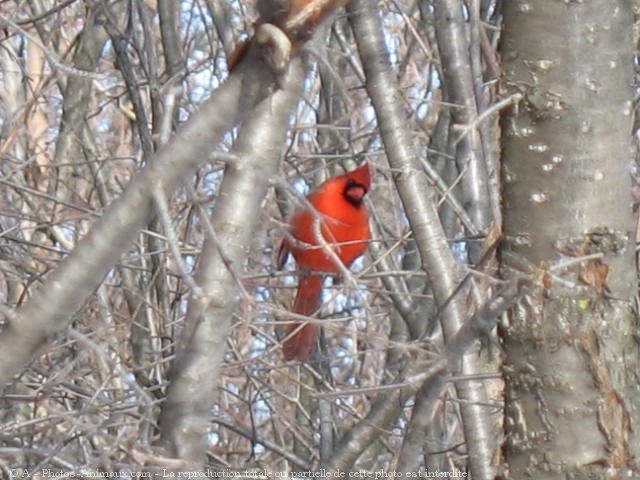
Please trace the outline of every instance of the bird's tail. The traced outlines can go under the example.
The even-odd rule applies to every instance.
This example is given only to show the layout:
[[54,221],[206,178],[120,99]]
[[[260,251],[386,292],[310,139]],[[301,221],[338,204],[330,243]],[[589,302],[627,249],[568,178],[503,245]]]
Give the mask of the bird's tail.
[[[310,323],[304,324],[300,322],[295,322],[290,325],[287,330],[287,338],[283,344],[283,349],[285,360],[291,360],[296,359],[302,361],[308,360],[312,353],[318,330],[318,325]],[[294,304],[293,311],[295,313],[308,316],[314,315],[320,307],[321,299],[321,294],[324,277],[321,275],[302,275],[299,280],[298,288]]]

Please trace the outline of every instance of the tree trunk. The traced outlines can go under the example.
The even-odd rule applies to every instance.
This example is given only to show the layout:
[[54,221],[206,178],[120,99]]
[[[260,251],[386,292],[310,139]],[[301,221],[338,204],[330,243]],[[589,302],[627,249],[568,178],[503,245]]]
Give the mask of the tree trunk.
[[523,94],[523,102],[505,115],[503,127],[505,240],[502,251],[506,274],[533,266],[537,288],[512,314],[503,332],[506,352],[505,378],[507,387],[505,454],[512,478],[554,479],[559,478],[615,478],[628,469],[638,474],[638,398],[635,392],[639,348],[634,336],[637,326],[631,303],[636,273],[633,247],[629,168],[632,159],[631,136],[632,117],[632,10],[630,1],[559,2],[554,0],[503,2],[504,27],[502,47],[505,83],[510,92]]

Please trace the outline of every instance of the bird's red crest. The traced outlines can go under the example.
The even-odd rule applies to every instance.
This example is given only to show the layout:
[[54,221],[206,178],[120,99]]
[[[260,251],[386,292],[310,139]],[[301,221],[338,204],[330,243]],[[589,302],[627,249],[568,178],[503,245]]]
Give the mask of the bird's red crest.
[[368,192],[371,186],[371,178],[369,164],[365,161],[361,166],[351,172],[346,173],[347,178],[353,179],[356,183],[361,185],[365,187]]

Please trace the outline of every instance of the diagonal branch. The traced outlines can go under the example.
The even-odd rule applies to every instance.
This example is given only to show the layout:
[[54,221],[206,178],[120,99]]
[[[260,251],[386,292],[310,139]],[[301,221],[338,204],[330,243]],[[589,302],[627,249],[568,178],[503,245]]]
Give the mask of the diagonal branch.
[[10,322],[0,334],[0,385],[4,385],[42,348],[59,332],[66,327],[72,315],[95,289],[131,242],[138,231],[152,216],[152,192],[159,185],[171,192],[188,174],[193,173],[207,158],[223,136],[268,96],[274,85],[273,75],[262,62],[248,62],[233,74],[183,127],[180,133],[156,154],[128,186],[123,195],[111,204],[86,236],[80,241],[75,249],[47,279],[41,287],[16,313],[20,318],[19,322]]
[[[414,234],[421,258],[423,270],[430,276],[437,304],[443,305],[454,291],[460,280],[460,269],[449,247],[435,207],[433,190],[429,186],[405,126],[407,116],[400,104],[383,35],[383,29],[375,3],[364,0],[352,0],[347,6],[366,77],[366,87],[373,104],[389,162],[394,170],[400,172],[396,179],[396,185]],[[466,440],[472,453],[470,464],[474,478],[483,479],[493,478],[490,464],[492,451],[488,412],[479,406],[484,402],[486,394],[482,385],[459,381],[456,385],[458,396],[465,401],[461,407]],[[465,307],[459,294],[442,311],[442,325],[445,341],[450,340],[463,324],[465,317]],[[463,374],[476,374],[479,366],[465,357],[463,361]]]
[[270,180],[276,173],[284,149],[289,117],[300,97],[303,80],[301,62],[295,60],[290,66],[288,74],[282,79],[283,89],[261,104],[244,123],[235,147],[238,153],[238,161],[227,167],[212,217],[212,224],[216,239],[207,238],[195,277],[205,296],[191,295],[185,324],[172,372],[172,378],[160,419],[161,441],[174,456],[189,462],[191,468],[199,468],[206,455],[210,411],[234,311],[239,298],[232,268],[242,269],[247,251],[253,242],[255,229]]

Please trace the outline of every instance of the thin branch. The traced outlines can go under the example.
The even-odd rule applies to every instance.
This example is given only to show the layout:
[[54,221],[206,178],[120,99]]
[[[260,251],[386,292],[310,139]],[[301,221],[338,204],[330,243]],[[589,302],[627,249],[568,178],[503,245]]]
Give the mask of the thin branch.
[[172,224],[168,205],[165,194],[161,186],[157,186],[153,192],[153,196],[156,208],[159,218],[162,223],[167,242],[171,251],[183,281],[192,289],[192,295],[195,297],[203,297],[203,291],[197,284],[190,273],[182,257],[180,250],[179,242]]
[[265,438],[256,438],[253,432],[250,432],[235,424],[221,417],[214,417],[213,422],[223,426],[253,441],[258,442],[266,448],[280,455],[291,462],[298,467],[304,470],[310,470],[310,465],[308,462],[292,453],[288,449],[273,442]]
[[94,80],[103,80],[108,77],[106,75],[79,69],[63,64],[55,53],[50,50],[36,37],[32,35],[18,24],[16,23],[6,16],[0,13],[0,20],[6,23],[13,28],[18,31],[32,42],[45,54],[52,65],[59,70],[69,75],[77,76]]
[[492,105],[475,118],[470,124],[464,125],[454,125],[453,130],[459,134],[454,143],[456,146],[472,131],[478,128],[481,123],[490,117],[497,114],[502,110],[512,105],[517,104],[522,100],[523,96],[519,93],[515,93],[504,99]]

